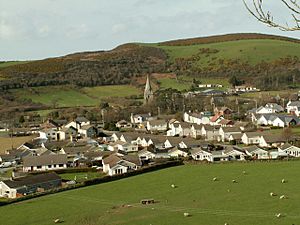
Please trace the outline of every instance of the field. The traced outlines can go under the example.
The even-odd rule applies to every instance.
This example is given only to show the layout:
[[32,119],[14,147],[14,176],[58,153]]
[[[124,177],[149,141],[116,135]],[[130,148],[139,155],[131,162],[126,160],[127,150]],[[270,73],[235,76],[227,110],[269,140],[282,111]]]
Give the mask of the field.
[[0,62],[0,68],[2,68],[10,66],[24,64],[29,62],[27,61],[11,61],[7,62]]
[[102,177],[105,174],[98,172],[83,172],[79,173],[69,173],[59,174],[59,175],[62,179],[69,180],[77,180],[75,181],[79,182],[86,180],[89,180]]
[[207,66],[210,62],[219,60],[220,59],[240,59],[241,61],[248,62],[251,64],[255,64],[260,62],[263,60],[267,62],[273,61],[282,58],[289,56],[296,56],[300,57],[300,45],[296,43],[286,41],[274,40],[262,40],[245,40],[226,42],[207,44],[203,44],[184,46],[166,46],[154,44],[151,46],[156,46],[163,49],[167,52],[169,56],[171,61],[173,61],[177,58],[181,58],[190,57],[198,53],[200,48],[207,48],[219,50],[219,52],[214,54],[204,55],[197,63],[203,66]]
[[[1,224],[20,225],[30,225],[34,224],[45,225],[53,224],[53,220],[57,218],[63,220],[65,225],[139,225],[143,224],[162,225],[214,225],[218,224],[243,225],[264,225],[268,224],[281,225],[287,225],[298,224],[300,217],[299,213],[300,187],[299,173],[300,165],[299,161],[287,162],[249,163],[191,165],[176,167],[141,175],[117,181],[47,196],[7,206],[0,207]],[[140,199],[154,198],[157,202],[151,205],[140,205]],[[281,200],[279,195],[285,195],[289,198]],[[273,192],[278,195],[272,198],[269,192]],[[191,217],[183,217],[185,212],[189,213]],[[281,218],[276,217],[277,212],[282,214]],[[218,177],[218,181],[212,181],[213,177]],[[175,184],[178,188],[171,188],[171,184]],[[283,178],[288,182],[280,183]],[[238,183],[233,183],[231,179],[235,179]]]
[[88,106],[97,106],[103,98],[110,97],[124,97],[134,95],[136,95],[140,93],[138,89],[134,87],[127,85],[116,85],[114,86],[106,86],[77,89],[65,86],[61,87],[58,86],[40,87],[28,89],[22,89],[12,90],[13,94],[19,98],[24,99],[29,99],[36,103],[41,103],[50,107],[65,107]]
[[11,149],[12,145],[12,140],[13,142],[13,146],[14,148],[18,147],[25,142],[28,141],[32,140],[34,137],[35,136],[19,137],[15,137],[12,139],[8,137],[1,137],[0,135],[0,154],[3,154],[5,150]]

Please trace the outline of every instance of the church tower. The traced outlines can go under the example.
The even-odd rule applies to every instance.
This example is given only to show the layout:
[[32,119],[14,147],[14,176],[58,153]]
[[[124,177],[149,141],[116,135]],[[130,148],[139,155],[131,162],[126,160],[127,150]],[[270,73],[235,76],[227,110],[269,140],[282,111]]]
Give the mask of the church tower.
[[147,104],[153,100],[153,93],[150,81],[150,77],[151,76],[147,75],[147,79],[144,92],[144,104]]

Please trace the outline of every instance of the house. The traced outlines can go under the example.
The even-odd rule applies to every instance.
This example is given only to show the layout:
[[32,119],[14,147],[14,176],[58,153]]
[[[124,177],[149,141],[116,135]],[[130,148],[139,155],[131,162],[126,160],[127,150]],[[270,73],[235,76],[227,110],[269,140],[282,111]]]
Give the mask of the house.
[[62,187],[61,186],[61,177],[54,173],[44,173],[46,174],[41,174],[24,177],[11,180],[8,180],[0,181],[0,197],[7,198],[15,198],[20,197],[38,192],[41,192],[58,188]]
[[256,111],[256,114],[262,114],[277,113],[284,112],[284,108],[276,103],[268,103],[264,106],[259,107]]
[[119,174],[123,174],[131,171],[139,169],[141,166],[142,165],[139,156],[135,155],[126,155],[126,156],[118,154],[113,154],[107,157],[102,160],[103,166],[103,172],[106,173],[111,176]]
[[174,148],[170,149],[169,148],[168,154],[171,158],[175,158],[186,157],[188,156],[188,150],[185,149],[181,149],[177,147]]
[[247,154],[246,154],[244,150],[236,146],[224,146],[225,151],[224,149],[223,154],[227,156],[228,156],[229,160],[232,161],[232,160],[235,161],[235,160],[238,161],[244,161]]
[[296,157],[300,157],[300,148],[287,143],[286,143],[283,145],[278,147],[278,151],[281,152],[288,154],[288,156]]
[[215,114],[218,115],[223,116],[223,118],[227,119],[231,117],[233,111],[229,108],[224,106],[224,107],[219,108],[215,108]]
[[70,139],[72,140],[77,137],[77,131],[78,133],[77,129],[71,126],[72,127],[66,128],[68,127],[63,127],[63,128],[56,132],[57,140],[57,141],[61,141]]
[[133,127],[132,123],[130,123],[125,120],[120,120],[122,121],[118,121],[116,124],[116,127],[120,129],[131,129]]
[[235,86],[235,87],[233,91],[238,93],[243,92],[256,92],[261,91],[255,87],[254,87],[250,85],[242,85],[240,86]]
[[50,128],[48,129],[44,129],[40,131],[39,132],[39,138],[42,139],[47,139],[51,141],[56,141],[58,137],[57,136],[58,129],[56,128]]
[[265,159],[269,159],[269,156],[268,151],[264,150],[260,148],[255,145],[251,145],[253,146],[245,147],[244,150],[246,151],[247,155],[251,156],[254,159],[262,160]]
[[243,133],[232,133],[234,134],[230,134],[228,140],[230,142],[238,144],[241,143],[241,140]]
[[53,154],[55,155],[50,155],[32,156],[28,156],[23,158],[23,172],[41,171],[56,170],[63,169],[67,168],[67,155],[65,154]]
[[191,129],[191,124],[184,122],[180,122],[182,123],[173,123],[170,128],[167,132],[167,136],[191,136],[193,135]]
[[118,143],[117,145],[117,149],[120,151],[127,153],[133,152],[137,152],[138,150],[138,146],[137,144],[125,143]]
[[196,148],[198,149],[192,149],[191,152],[191,156],[194,160],[199,161],[204,161],[213,162],[213,158],[212,155],[209,151],[206,151],[200,148]]
[[278,115],[277,117],[272,120],[272,126],[279,127],[287,127],[294,126],[298,125],[300,121],[299,118],[294,115]]
[[194,124],[192,124],[191,127],[191,131],[192,135],[191,136],[196,139],[202,136],[202,131],[201,133],[202,129],[202,125]]
[[82,137],[87,138],[96,137],[97,135],[97,128],[93,127],[95,126],[89,125],[82,125],[78,130],[78,132]]
[[231,120],[224,119],[220,121],[219,124],[220,125],[222,126],[220,127],[232,127],[234,124],[235,123]]
[[300,115],[300,101],[289,101],[287,104],[286,109],[289,114],[295,115],[299,117]]
[[143,161],[147,161],[151,159],[154,159],[156,155],[151,151],[146,148],[144,148],[144,149],[138,152],[138,154],[139,158]]
[[262,135],[262,132],[246,132],[242,135],[241,140],[241,142],[246,145],[250,145],[259,144],[261,135]]
[[222,127],[219,129],[220,141],[225,142],[225,141],[229,141],[229,136],[232,134],[240,134],[243,132],[239,129],[241,128],[235,127]]
[[219,125],[220,121],[224,120],[224,116],[219,114],[217,114],[213,116],[210,120],[210,125],[214,126]]
[[184,123],[185,122],[195,124],[201,125],[199,124],[209,124],[210,120],[210,117],[205,115],[202,113],[189,113],[185,112],[183,116]]
[[72,126],[73,127],[78,130],[83,126],[86,126],[90,125],[90,121],[84,117],[78,117],[73,121],[72,121],[64,126],[68,128]]
[[277,147],[284,144],[286,142],[284,138],[280,135],[268,134],[266,134],[266,132],[262,134],[260,138],[258,146],[259,145],[261,147],[271,148],[272,147]]
[[149,131],[154,132],[162,132],[167,131],[168,127],[168,123],[164,120],[150,120],[152,121],[147,121],[146,129]]
[[148,114],[134,114],[136,115],[131,114],[131,123],[134,124],[140,124],[144,122],[149,120],[151,118],[151,114],[150,113]]
[[203,125],[202,128],[201,134],[204,139],[208,141],[214,141],[218,140],[219,136],[219,126],[213,126],[207,125]]

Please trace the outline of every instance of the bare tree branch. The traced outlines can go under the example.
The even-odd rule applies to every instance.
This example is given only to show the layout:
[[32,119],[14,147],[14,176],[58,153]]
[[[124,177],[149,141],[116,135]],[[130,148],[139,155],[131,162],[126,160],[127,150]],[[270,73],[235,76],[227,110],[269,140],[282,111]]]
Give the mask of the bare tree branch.
[[253,16],[259,21],[271,27],[275,27],[281,29],[279,30],[288,31],[295,31],[300,30],[300,6],[299,2],[300,0],[280,0],[283,4],[286,9],[290,11],[291,19],[295,22],[291,26],[287,21],[285,25],[284,25],[276,21],[275,20],[273,16],[272,12],[269,11],[264,9],[263,4],[264,4],[264,0],[252,0],[252,7],[248,6],[251,5],[247,3],[247,0],[243,0],[244,4],[246,8],[252,16]]

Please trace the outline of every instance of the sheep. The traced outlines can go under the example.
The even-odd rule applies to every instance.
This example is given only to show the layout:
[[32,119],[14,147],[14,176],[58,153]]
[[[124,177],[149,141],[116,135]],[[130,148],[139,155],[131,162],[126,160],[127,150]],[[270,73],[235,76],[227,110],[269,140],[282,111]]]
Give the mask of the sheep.
[[185,212],[184,215],[184,217],[189,217],[191,215],[189,213]]
[[233,183],[237,183],[237,181],[233,179],[232,182]]
[[272,196],[276,196],[276,194],[272,192],[271,191],[270,196],[274,197]]
[[58,224],[56,223],[61,223],[61,220],[60,219],[56,219],[55,218],[54,223]]
[[246,171],[243,171],[244,176],[246,173],[247,175]]
[[176,188],[176,185],[174,184],[171,185],[172,188]]
[[287,180],[283,179],[282,178],[281,183],[286,183],[286,181]]
[[281,213],[278,213],[274,215],[277,217],[278,218],[282,217]]
[[218,180],[216,176],[215,178],[214,176],[213,181],[217,181]]
[[227,191],[228,193],[232,191],[230,190],[229,188]]
[[288,198],[284,195],[281,195],[280,198],[281,199],[285,199]]

